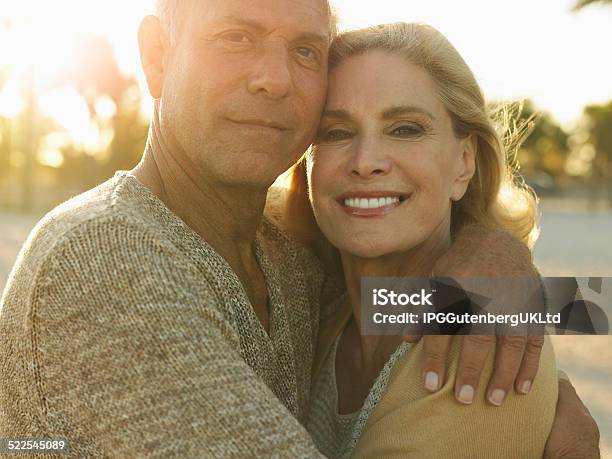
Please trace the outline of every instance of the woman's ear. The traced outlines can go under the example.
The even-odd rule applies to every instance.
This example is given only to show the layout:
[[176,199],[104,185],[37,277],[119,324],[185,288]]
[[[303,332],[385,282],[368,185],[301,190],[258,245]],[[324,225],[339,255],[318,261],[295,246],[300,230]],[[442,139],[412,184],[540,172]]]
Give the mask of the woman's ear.
[[467,190],[470,181],[475,174],[477,146],[477,137],[472,134],[460,141],[462,154],[457,163],[457,168],[451,194],[451,199],[454,201],[459,201],[464,195]]
[[156,16],[146,16],[141,23],[138,32],[138,40],[142,67],[145,75],[149,92],[154,99],[160,99],[161,97],[165,73],[165,69],[166,55],[169,49],[169,43],[160,21]]

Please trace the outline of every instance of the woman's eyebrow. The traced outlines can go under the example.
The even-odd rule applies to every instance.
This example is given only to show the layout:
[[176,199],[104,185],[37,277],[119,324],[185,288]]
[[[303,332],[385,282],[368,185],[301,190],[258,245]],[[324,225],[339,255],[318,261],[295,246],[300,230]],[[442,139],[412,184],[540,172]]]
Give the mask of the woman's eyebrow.
[[345,110],[341,109],[336,109],[338,110],[325,110],[322,115],[322,118],[329,118],[342,121],[351,121],[352,118],[350,114]]
[[404,115],[416,113],[427,115],[430,119],[434,120],[435,116],[425,109],[417,106],[405,105],[395,106],[388,109],[383,112],[382,117],[384,119],[392,119]]

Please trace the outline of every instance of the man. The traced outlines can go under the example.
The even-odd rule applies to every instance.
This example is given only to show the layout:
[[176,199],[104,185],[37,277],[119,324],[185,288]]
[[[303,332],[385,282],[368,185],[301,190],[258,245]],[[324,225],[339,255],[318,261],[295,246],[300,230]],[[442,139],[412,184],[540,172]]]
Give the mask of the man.
[[307,406],[312,358],[316,341],[321,291],[334,295],[315,258],[262,218],[268,187],[304,151],[313,136],[325,98],[331,15],[325,0],[204,0],[188,2],[163,2],[160,17],[145,17],[139,32],[142,63],[155,107],[148,143],[141,163],[130,173],[120,173],[106,183],[57,208],[37,226],[10,277],[2,302],[0,321],[0,433],[5,437],[68,438],[71,456],[265,457],[270,456],[304,457],[319,456],[309,436],[299,423]]

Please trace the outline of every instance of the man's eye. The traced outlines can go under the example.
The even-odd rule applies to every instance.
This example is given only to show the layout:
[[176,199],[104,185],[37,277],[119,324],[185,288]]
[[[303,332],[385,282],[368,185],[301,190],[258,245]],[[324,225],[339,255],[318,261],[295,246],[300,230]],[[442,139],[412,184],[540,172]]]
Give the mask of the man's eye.
[[321,132],[317,137],[317,143],[325,143],[336,142],[349,139],[353,136],[352,132],[344,129],[333,129]]
[[316,57],[316,52],[312,48],[306,47],[298,47],[297,49],[296,47],[296,52],[301,56],[308,59],[315,59]]
[[251,42],[251,41],[250,37],[246,34],[241,32],[230,32],[223,35],[222,34],[222,39],[229,42],[239,44],[247,44]]
[[422,127],[416,124],[404,124],[393,128],[390,132],[391,135],[404,138],[409,137],[415,137],[423,134],[424,131]]

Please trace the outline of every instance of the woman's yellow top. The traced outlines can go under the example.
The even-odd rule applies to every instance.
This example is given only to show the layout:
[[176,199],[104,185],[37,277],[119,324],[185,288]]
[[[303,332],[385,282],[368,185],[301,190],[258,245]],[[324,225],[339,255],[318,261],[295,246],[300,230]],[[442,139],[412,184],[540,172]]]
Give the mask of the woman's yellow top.
[[335,344],[351,315],[351,309],[345,306],[324,322],[321,330],[319,352],[315,364],[315,382],[313,387],[311,420],[317,420],[317,428],[309,428],[320,450],[333,451],[333,457],[387,458],[541,458],[554,419],[558,390],[557,374],[554,354],[550,339],[546,337],[537,376],[528,395],[518,395],[512,389],[501,407],[495,407],[485,400],[486,386],[494,365],[494,351],[489,354],[480,382],[480,387],[473,405],[461,405],[454,397],[454,383],[461,345],[461,336],[453,338],[449,355],[449,367],[444,386],[437,393],[430,393],[423,387],[421,365],[423,354],[422,341],[410,346],[403,343],[392,357],[373,386],[360,412],[353,415],[351,428],[342,432],[343,438],[338,438],[338,433],[326,431],[321,426],[344,425],[332,422],[338,416],[346,423],[348,417],[337,415],[337,390],[335,386],[335,372],[333,378],[323,376],[335,370]]

